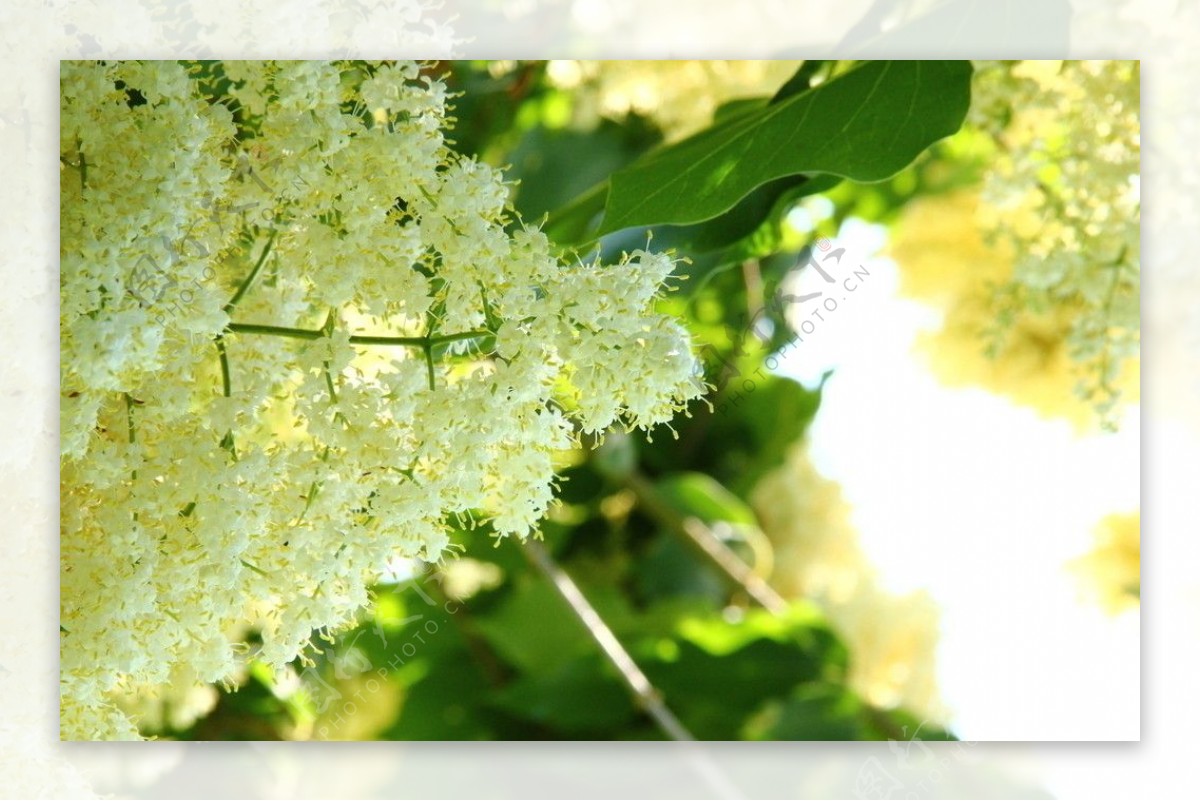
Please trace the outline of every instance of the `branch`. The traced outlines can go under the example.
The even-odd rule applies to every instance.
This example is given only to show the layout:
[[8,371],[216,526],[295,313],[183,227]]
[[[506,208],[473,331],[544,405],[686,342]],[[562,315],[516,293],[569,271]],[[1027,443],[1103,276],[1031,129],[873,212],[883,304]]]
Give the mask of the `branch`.
[[[441,344],[492,335],[490,331],[470,331],[438,336],[402,337],[363,335],[351,335],[349,339],[350,344],[412,347],[425,349]],[[306,340],[316,340],[326,337],[326,332],[321,329],[307,329],[232,322],[226,326],[226,331],[233,333],[265,335]]]
[[247,292],[260,272],[272,248],[277,232],[273,231],[264,245],[258,259],[249,274],[236,291],[234,295],[224,308],[225,314],[230,314]]
[[781,615],[786,611],[788,604],[762,577],[758,575],[703,522],[697,518],[681,515],[663,499],[657,490],[646,477],[635,471],[626,476],[626,483],[633,491],[641,504],[661,525],[684,538],[715,565],[725,577],[745,591],[755,602],[775,615]]
[[583,625],[609,661],[616,669],[632,694],[636,703],[649,714],[668,737],[677,741],[694,741],[694,737],[679,721],[665,704],[660,693],[651,683],[588,601],[570,576],[557,565],[541,543],[534,540],[526,540],[523,544],[525,554],[532,564],[549,580]]

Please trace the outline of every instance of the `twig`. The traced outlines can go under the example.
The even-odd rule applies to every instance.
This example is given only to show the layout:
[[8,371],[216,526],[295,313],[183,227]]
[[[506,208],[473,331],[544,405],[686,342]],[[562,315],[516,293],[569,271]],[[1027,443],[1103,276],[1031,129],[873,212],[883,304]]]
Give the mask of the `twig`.
[[239,286],[234,295],[224,308],[225,314],[230,314],[242,299],[257,277],[270,254],[277,232],[273,231],[264,245],[256,262],[251,271]]
[[682,536],[705,556],[731,581],[742,589],[758,604],[773,614],[780,615],[786,611],[788,604],[762,577],[758,575],[703,522],[697,518],[681,515],[663,499],[647,478],[639,473],[633,472],[626,477],[626,482],[646,510],[669,530]]
[[694,741],[695,739],[664,703],[661,696],[588,601],[568,574],[557,565],[541,543],[534,540],[524,542],[524,551],[531,562],[552,584],[590,634],[609,661],[617,670],[639,706],[644,709],[667,736],[676,741]]
[[[436,336],[402,337],[363,335],[350,335],[349,343],[355,345],[374,345],[425,348],[448,343],[492,335],[490,331],[470,331]],[[225,328],[228,332],[245,334],[274,336],[312,341],[326,337],[327,331],[320,329],[307,329],[232,322]]]

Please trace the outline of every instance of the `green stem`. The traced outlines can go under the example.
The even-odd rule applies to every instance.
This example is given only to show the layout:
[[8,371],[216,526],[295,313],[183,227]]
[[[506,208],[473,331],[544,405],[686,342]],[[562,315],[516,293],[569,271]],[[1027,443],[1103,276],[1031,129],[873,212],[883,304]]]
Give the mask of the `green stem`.
[[[374,345],[413,347],[422,349],[427,365],[428,383],[431,390],[436,388],[433,348],[439,345],[493,335],[491,331],[480,330],[441,335],[428,335],[420,337],[399,337],[364,335],[350,335],[349,342],[353,345]],[[323,329],[305,329],[244,323],[229,323],[225,331],[235,333],[275,336],[312,341],[331,335],[331,327],[328,320]],[[227,397],[229,392],[228,365],[222,339],[218,337],[216,341],[222,358],[222,368]],[[327,369],[327,379],[332,398],[336,402],[336,395]]]
[[[223,397],[231,398],[231,372],[223,335],[218,335],[214,341],[218,352],[222,378],[222,385]],[[237,461],[236,447],[232,429],[225,433],[220,443],[220,447],[228,450],[233,460]]]
[[327,388],[330,394],[331,401],[335,404],[339,401],[332,377],[328,360],[324,364],[324,372]]
[[364,335],[352,335],[350,338],[350,343],[360,345],[371,345],[417,347],[424,348],[428,340],[424,337],[395,337]]
[[259,274],[272,248],[277,232],[273,230],[263,248],[258,259],[250,273],[238,288],[230,301],[225,305],[224,310],[227,314],[231,313],[246,293]]
[[124,397],[127,413],[128,443],[135,444],[135,430],[133,414],[133,399],[129,393],[124,393]]
[[222,386],[223,396],[227,398],[231,397],[231,372],[227,352],[224,341],[223,336],[218,336],[215,340],[216,347],[218,352],[222,378]]
[[226,327],[227,331],[236,333],[269,335],[274,336],[307,340],[321,339],[324,335],[323,331],[312,329],[303,329],[274,326],[231,322]]
[[[135,432],[134,417],[133,413],[134,403],[132,396],[128,393],[124,393],[127,415],[128,441],[131,445],[136,442]],[[132,469],[130,476],[132,482],[136,483],[138,477],[138,473],[137,469]],[[135,522],[139,519],[135,511],[133,518]]]
[[[349,428],[349,421],[341,411],[336,409],[338,398],[329,360],[324,360],[323,365],[323,370],[326,383],[330,396],[330,403],[335,409],[334,419],[341,422],[345,427]],[[331,338],[334,330],[336,318],[336,311],[331,309],[322,328],[322,333],[327,337]]]
[[[326,359],[323,363],[323,369],[326,382],[332,404],[336,404],[338,399],[330,368],[330,361]],[[321,331],[324,337],[331,338],[334,330],[336,318],[336,311],[331,308],[321,329]]]
[[[438,336],[404,337],[365,335],[351,335],[349,339],[350,344],[361,345],[374,345],[424,348],[446,343],[490,336],[492,332],[485,330],[480,330]],[[245,323],[231,323],[227,325],[226,330],[235,333],[276,336],[310,341],[326,337],[325,331],[318,329],[306,329]]]
[[243,566],[260,575],[269,578],[269,574],[260,568],[243,559],[239,559],[239,561]]
[[427,338],[430,345],[435,345],[492,335],[492,332],[484,330],[482,331],[474,331],[443,335],[439,336],[431,336]]
[[427,368],[428,387],[432,391],[436,390],[435,369],[432,351],[432,347],[426,345],[423,350]]

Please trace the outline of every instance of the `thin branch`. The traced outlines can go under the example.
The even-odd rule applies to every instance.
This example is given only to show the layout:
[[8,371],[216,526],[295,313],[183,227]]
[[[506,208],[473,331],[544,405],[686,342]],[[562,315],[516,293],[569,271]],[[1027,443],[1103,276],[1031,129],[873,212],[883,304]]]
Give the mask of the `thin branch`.
[[222,336],[218,336],[215,340],[215,344],[218,352],[222,379],[222,388],[223,396],[227,398],[231,397],[231,372],[226,347]]
[[696,517],[687,517],[682,521],[680,529],[685,536],[717,566],[732,581],[741,587],[755,602],[775,615],[783,615],[787,609],[787,602],[759,575],[749,566],[715,534],[711,528]]
[[697,518],[681,515],[661,497],[657,490],[646,477],[634,471],[625,479],[646,511],[667,529],[683,537],[701,553],[731,581],[742,589],[758,604],[773,614],[780,615],[786,611],[788,604],[774,589],[719,538],[714,533],[710,527]]
[[[470,331],[431,337],[400,337],[365,335],[351,335],[349,339],[350,344],[359,345],[375,345],[425,348],[436,345],[492,335],[490,331]],[[244,323],[230,322],[225,330],[234,333],[275,336],[305,340],[316,340],[326,336],[325,331],[320,329],[307,329]]]
[[82,149],[82,143],[77,137],[77,146],[79,154],[79,167],[81,186],[81,191],[87,189],[87,172],[88,166],[85,154]]
[[226,328],[227,331],[235,333],[267,335],[307,340],[314,340],[324,337],[324,332],[314,329],[303,329],[230,322]]
[[[222,379],[222,391],[225,398],[231,398],[231,374],[229,361],[223,335],[218,335],[214,341],[218,353]],[[232,429],[225,433],[219,445],[228,451],[235,462],[238,460],[235,441]]]
[[428,387],[430,391],[436,391],[436,381],[435,368],[432,350],[430,346],[425,346],[423,350],[424,357],[427,369],[427,377]]
[[577,617],[611,664],[615,667],[639,706],[646,711],[667,736],[676,741],[694,741],[694,737],[680,722],[663,701],[661,694],[650,682],[567,573],[558,566],[539,541],[528,540],[523,543],[525,554],[536,568],[549,580]]
[[400,346],[425,348],[426,338],[422,337],[395,337],[364,335],[352,335],[350,338],[350,344],[366,345]]
[[241,300],[259,274],[272,248],[277,232],[272,231],[260,254],[257,261],[249,274],[238,288],[230,301],[224,307],[225,314],[229,314]]

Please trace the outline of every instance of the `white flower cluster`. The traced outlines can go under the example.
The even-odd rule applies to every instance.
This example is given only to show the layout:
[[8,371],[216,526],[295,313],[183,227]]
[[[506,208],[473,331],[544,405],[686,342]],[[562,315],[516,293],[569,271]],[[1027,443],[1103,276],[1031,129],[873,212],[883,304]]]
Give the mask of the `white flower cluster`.
[[[553,500],[555,454],[619,421],[644,428],[667,421],[702,391],[686,331],[652,308],[673,260],[639,250],[616,265],[562,264],[544,235],[512,219],[500,173],[448,149],[446,87],[414,63],[225,62],[221,64],[82,62],[62,65],[61,166],[61,521],[62,735],[66,740],[135,737],[136,725],[112,700],[228,679],[251,658],[279,667],[300,656],[315,632],[350,624],[384,565],[396,557],[441,558],[451,528],[487,515],[500,535],[528,536]],[[252,628],[262,645],[246,644]]]
[[1079,393],[1106,417],[1119,401],[1118,379],[1125,362],[1139,353],[1140,320],[1140,79],[1137,61],[1071,61],[1061,62],[978,63],[969,119],[994,138],[998,150],[982,192],[990,214],[983,221],[995,238],[1016,253],[1012,280],[997,288],[993,303],[998,325],[993,331],[993,349],[1001,348],[1004,334],[1025,308],[1037,314],[1049,310],[1070,310],[1073,322],[1067,340],[1073,360],[1080,366]]

